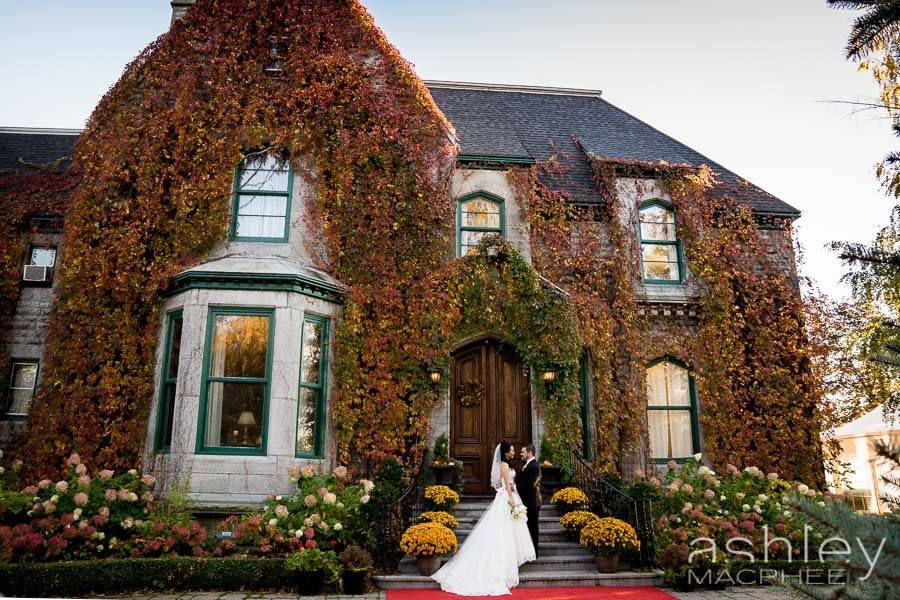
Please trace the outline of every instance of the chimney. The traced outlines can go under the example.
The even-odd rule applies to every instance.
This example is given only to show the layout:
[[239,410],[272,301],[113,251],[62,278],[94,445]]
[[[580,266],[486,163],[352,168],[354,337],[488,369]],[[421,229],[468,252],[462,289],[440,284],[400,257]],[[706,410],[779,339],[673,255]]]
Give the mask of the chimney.
[[172,8],[172,18],[171,23],[173,23],[185,14],[186,11],[194,4],[194,0],[171,0],[170,4]]

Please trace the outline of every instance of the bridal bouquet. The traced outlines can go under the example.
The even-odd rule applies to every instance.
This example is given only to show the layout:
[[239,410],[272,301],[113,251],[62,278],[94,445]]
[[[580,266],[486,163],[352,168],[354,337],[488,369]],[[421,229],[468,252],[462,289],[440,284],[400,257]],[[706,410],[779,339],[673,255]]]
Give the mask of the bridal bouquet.
[[516,520],[520,520],[526,517],[527,513],[527,509],[522,503],[510,508],[512,518]]

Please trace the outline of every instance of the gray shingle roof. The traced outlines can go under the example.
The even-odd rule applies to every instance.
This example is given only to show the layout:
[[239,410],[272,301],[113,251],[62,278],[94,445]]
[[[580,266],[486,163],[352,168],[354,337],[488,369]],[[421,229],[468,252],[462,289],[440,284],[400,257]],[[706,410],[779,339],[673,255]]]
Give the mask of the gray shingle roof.
[[[428,86],[437,104],[454,126],[460,139],[460,155],[546,160],[555,153],[567,170],[564,186],[576,202],[601,203],[584,150],[602,158],[652,162],[686,163],[696,167],[706,163],[721,181],[717,190],[747,204],[759,212],[792,215],[800,214],[798,210],[685,145],[602,99],[598,93],[559,93],[549,89],[532,88],[525,91],[492,88],[488,86],[429,82]],[[0,128],[0,170],[28,171],[34,168],[22,163],[45,164],[63,157],[70,157],[79,132],[75,130],[35,130]],[[574,138],[580,140],[583,150],[576,145]]]
[[717,191],[745,203],[760,212],[799,215],[796,209],[683,144],[602,99],[598,93],[559,93],[548,90],[544,93],[534,90],[490,89],[486,86],[429,82],[428,86],[436,103],[455,127],[461,144],[460,155],[482,155],[545,160],[555,153],[567,169],[567,181],[564,186],[578,202],[595,203],[600,201],[587,160],[572,138],[577,138],[586,151],[603,158],[634,161],[684,163],[696,167],[706,163],[721,181]]
[[75,142],[80,132],[76,130],[66,130],[11,128],[0,128],[0,171],[8,171],[27,172],[36,170],[34,165],[44,165],[62,158],[66,159],[61,166],[65,167],[69,163],[74,147]]

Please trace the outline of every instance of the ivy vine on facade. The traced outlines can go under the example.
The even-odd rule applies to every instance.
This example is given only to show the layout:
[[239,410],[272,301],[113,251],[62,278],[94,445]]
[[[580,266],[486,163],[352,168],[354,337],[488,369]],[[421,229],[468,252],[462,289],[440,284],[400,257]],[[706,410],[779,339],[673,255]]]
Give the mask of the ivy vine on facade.
[[[437,435],[449,435],[451,455],[463,462],[469,492],[485,489],[491,450],[500,439],[558,449],[578,442],[600,467],[625,474],[702,451],[711,464],[758,464],[797,478],[820,479],[819,392],[811,373],[792,245],[793,208],[603,100],[597,91],[420,81],[356,1],[199,0],[176,3],[172,29],[140,54],[99,104],[83,133],[57,133],[74,151],[46,144],[46,132],[0,130],[4,214],[2,299],[6,323],[3,439],[50,472],[74,449],[93,463],[124,468],[142,461],[207,504],[249,502],[290,489],[286,466],[347,460],[365,471],[392,456],[413,467]],[[28,217],[50,197],[66,242]],[[70,155],[73,164],[58,172],[28,166]],[[32,302],[42,293],[53,314],[34,316]],[[47,337],[21,335],[38,320]]]

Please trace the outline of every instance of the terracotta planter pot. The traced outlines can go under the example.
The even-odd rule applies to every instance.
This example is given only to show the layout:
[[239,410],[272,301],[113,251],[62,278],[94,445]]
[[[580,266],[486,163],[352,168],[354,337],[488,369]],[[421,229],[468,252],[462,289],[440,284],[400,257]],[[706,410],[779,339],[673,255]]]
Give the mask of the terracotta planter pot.
[[423,576],[429,576],[438,571],[441,566],[441,556],[417,556],[417,566],[419,574]]
[[619,554],[617,554],[612,556],[596,555],[595,560],[598,572],[603,573],[615,573],[618,569]]

